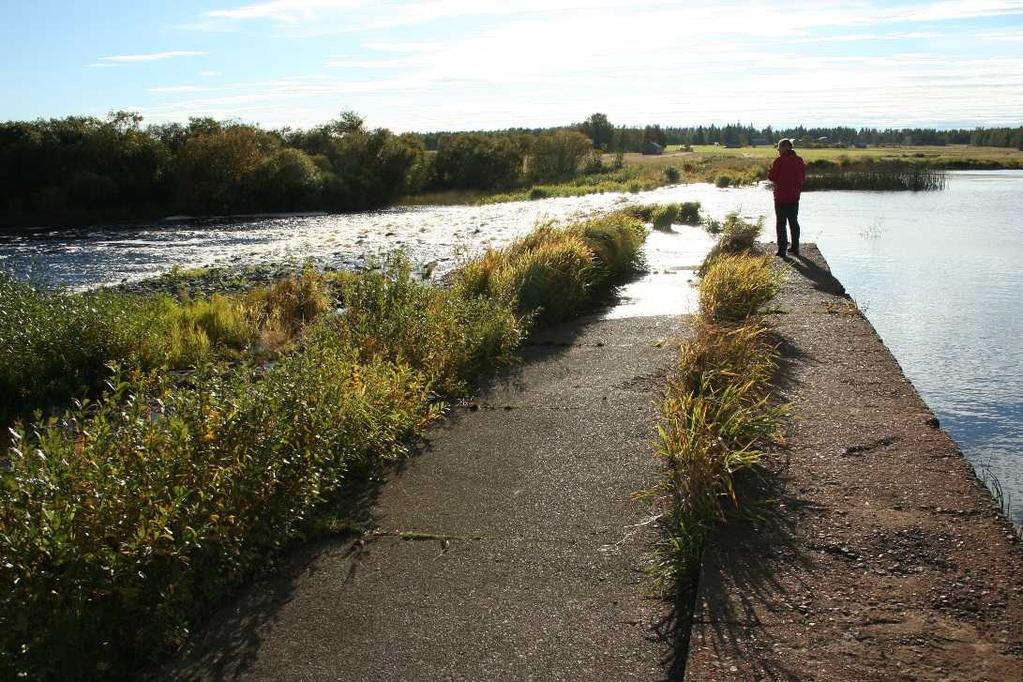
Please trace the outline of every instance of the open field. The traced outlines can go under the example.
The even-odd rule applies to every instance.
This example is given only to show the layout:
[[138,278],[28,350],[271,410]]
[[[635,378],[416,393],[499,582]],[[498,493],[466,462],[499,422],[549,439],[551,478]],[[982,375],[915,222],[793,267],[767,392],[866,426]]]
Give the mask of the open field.
[[[862,148],[847,148],[827,147],[819,148],[797,147],[797,153],[807,161],[821,160],[838,161],[858,161],[870,158],[877,160],[923,160],[944,163],[969,162],[987,162],[1015,167],[1023,165],[1023,151],[1000,147],[981,147],[966,145],[950,145],[946,146],[882,146]],[[626,163],[648,163],[669,165],[673,161],[678,164],[687,159],[726,157],[753,159],[773,159],[777,154],[775,147],[769,146],[730,148],[714,145],[695,145],[692,152],[681,152],[677,146],[668,146],[666,154],[660,156],[626,155]]]

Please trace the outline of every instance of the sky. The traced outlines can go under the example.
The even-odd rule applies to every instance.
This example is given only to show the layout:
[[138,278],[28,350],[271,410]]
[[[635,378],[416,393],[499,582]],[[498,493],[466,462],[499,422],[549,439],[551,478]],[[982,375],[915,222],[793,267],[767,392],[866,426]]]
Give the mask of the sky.
[[779,2],[616,0],[222,0],[0,0],[0,121],[138,111],[149,124],[185,120],[195,115],[280,127],[308,128],[354,110],[372,126],[401,131],[463,130],[566,125],[601,111],[616,125],[686,125],[739,122],[762,126],[961,127],[1023,125],[1023,0]]

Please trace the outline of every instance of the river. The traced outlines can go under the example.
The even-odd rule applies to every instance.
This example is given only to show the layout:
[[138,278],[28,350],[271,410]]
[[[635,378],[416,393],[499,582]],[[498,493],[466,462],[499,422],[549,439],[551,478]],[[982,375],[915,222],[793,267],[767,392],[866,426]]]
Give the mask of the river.
[[[950,172],[946,190],[926,193],[824,192],[804,194],[801,209],[804,242],[817,242],[834,271],[880,334],[918,390],[982,475],[996,478],[1010,502],[1015,522],[1023,522],[1023,266],[1023,171]],[[761,187],[721,189],[703,184],[669,187],[633,195],[608,194],[472,207],[415,207],[349,215],[277,217],[251,221],[211,221],[198,225],[163,225],[59,231],[40,230],[26,236],[0,235],[0,267],[20,276],[78,289],[150,277],[174,266],[233,265],[298,262],[306,258],[337,267],[359,267],[400,247],[418,264],[435,263],[439,275],[486,246],[504,244],[545,218],[561,219],[630,202],[700,201],[706,214],[719,219],[732,210],[749,217],[767,215],[765,239],[773,239],[771,195]],[[624,290],[624,303],[611,314],[670,314],[693,310],[692,271],[711,241],[696,228],[676,227],[677,235],[654,234],[647,248],[652,274]]]

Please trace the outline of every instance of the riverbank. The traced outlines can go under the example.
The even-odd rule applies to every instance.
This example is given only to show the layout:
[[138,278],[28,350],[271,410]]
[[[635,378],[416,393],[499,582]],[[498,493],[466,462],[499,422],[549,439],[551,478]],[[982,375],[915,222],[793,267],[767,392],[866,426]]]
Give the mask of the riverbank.
[[793,260],[774,321],[781,340],[782,368],[777,383],[794,414],[783,450],[773,459],[767,480],[777,507],[760,524],[731,524],[718,530],[706,549],[692,629],[686,677],[692,680],[814,679],[915,680],[1014,679],[1023,664],[1023,580],[1018,573],[1023,554],[1014,532],[953,441],[943,431],[874,330],[831,275],[825,261],[813,247],[804,245],[802,258]]
[[504,248],[463,263],[445,287],[414,281],[404,260],[376,272],[324,274],[305,268],[301,275],[237,293],[202,297],[138,296],[108,291],[79,294],[38,290],[0,278],[0,387],[5,388],[0,423],[20,416],[0,457],[0,479],[6,491],[0,514],[0,677],[81,679],[126,678],[166,647],[173,648],[213,605],[269,566],[293,543],[351,528],[345,506],[358,504],[359,490],[409,453],[418,434],[442,414],[446,401],[458,401],[509,363],[528,332],[584,313],[639,267],[646,230],[639,220],[617,212],[561,227],[548,221]]

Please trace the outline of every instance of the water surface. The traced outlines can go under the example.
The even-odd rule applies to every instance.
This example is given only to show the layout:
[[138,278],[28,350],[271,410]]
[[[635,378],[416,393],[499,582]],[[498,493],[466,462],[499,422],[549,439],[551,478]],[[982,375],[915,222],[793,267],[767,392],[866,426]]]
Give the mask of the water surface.
[[[1016,522],[1023,521],[1023,272],[1023,171],[951,172],[945,191],[920,193],[824,192],[804,194],[800,212],[804,242],[817,242],[839,280],[860,305],[918,390],[982,475],[994,475],[1010,498]],[[763,187],[719,189],[707,184],[669,187],[634,195],[611,194],[472,207],[414,207],[351,215],[285,217],[246,222],[216,221],[194,226],[144,226],[124,229],[94,228],[72,232],[41,231],[29,236],[0,236],[0,266],[20,275],[80,288],[148,277],[178,266],[280,263],[311,258],[326,266],[357,267],[401,247],[418,264],[436,263],[439,275],[488,245],[500,245],[529,230],[538,219],[560,219],[615,207],[626,202],[701,201],[705,213],[719,219],[735,209],[746,216],[767,215],[766,239],[773,238],[771,195]],[[711,240],[697,229],[676,226],[677,234],[654,234],[646,247],[652,273],[623,290],[623,303],[611,315],[675,314],[694,310],[696,300],[687,283]]]

